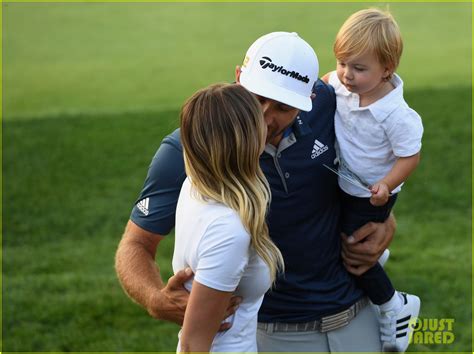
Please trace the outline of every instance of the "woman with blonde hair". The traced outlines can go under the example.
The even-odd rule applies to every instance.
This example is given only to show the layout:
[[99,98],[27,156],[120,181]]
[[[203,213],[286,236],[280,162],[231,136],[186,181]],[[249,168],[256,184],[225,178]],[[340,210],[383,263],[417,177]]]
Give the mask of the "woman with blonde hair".
[[[181,112],[181,134],[187,178],[182,187],[178,202],[176,216],[176,234],[173,264],[175,273],[188,266],[195,273],[194,280],[185,284],[190,294],[178,345],[178,352],[256,352],[257,313],[266,292],[283,266],[281,253],[271,240],[265,220],[270,197],[269,186],[259,164],[259,157],[263,151],[267,132],[261,106],[255,97],[239,84],[216,84],[195,93],[184,105]],[[241,295],[242,301],[236,313],[224,321],[232,323],[231,329],[217,333],[232,294]]]

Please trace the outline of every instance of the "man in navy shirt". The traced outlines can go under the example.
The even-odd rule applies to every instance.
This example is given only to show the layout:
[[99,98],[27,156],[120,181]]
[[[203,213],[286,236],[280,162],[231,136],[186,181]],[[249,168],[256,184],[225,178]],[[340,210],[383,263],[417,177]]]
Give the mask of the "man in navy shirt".
[[[381,351],[377,315],[349,273],[360,274],[372,266],[391,241],[395,227],[393,218],[382,224],[369,223],[349,237],[341,236],[339,228],[340,201],[337,177],[322,165],[334,166],[336,155],[335,150],[334,115],[336,102],[333,89],[319,80],[313,82],[319,72],[317,58],[310,46],[295,33],[275,32],[259,38],[248,50],[242,68],[236,67],[236,80],[256,95],[261,103],[268,128],[267,146],[260,159],[260,164],[271,186],[272,200],[268,215],[268,223],[272,239],[282,252],[285,262],[285,273],[278,277],[275,287],[266,294],[259,313],[258,338],[259,351],[316,351],[327,352],[350,351]],[[164,139],[153,159],[142,191],[136,203],[116,255],[116,271],[127,294],[144,307],[153,317],[182,324],[188,295],[182,284],[192,275],[188,269],[177,273],[164,285],[155,263],[156,250],[160,241],[174,228],[176,204],[185,173],[178,129]],[[235,297],[229,305],[227,316],[237,310],[239,299]],[[230,324],[222,324],[222,331]]]

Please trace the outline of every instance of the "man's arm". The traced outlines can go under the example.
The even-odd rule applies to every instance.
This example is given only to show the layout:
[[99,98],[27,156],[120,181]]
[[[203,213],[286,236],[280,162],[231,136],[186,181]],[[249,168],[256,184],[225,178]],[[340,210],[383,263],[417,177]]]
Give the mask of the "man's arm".
[[396,221],[393,212],[384,223],[379,223],[371,222],[366,224],[354,232],[352,236],[342,235],[342,256],[345,267],[351,273],[355,275],[360,275],[364,273],[376,263],[383,252],[390,244],[393,238],[396,228]]
[[[183,284],[193,276],[189,268],[180,271],[171,277],[166,284],[163,283],[159,269],[155,262],[156,251],[160,242],[165,237],[148,231],[136,225],[133,221],[129,221],[116,253],[115,264],[117,275],[125,292],[136,302],[146,309],[151,316],[155,318],[172,322],[182,325],[189,295]],[[225,314],[222,319],[226,318],[235,312],[241,301],[241,297],[232,297],[228,304]],[[218,330],[225,330],[231,327],[231,323],[223,323]]]
[[162,281],[160,273],[155,261],[156,250],[163,237],[145,230],[129,221],[116,253],[115,264],[116,272],[124,290],[132,299],[146,309],[150,315],[156,318],[182,324],[189,294],[182,284],[193,276],[190,269],[183,270],[171,277],[166,285]]
[[331,72],[326,73],[323,77],[321,77],[322,82],[323,81],[327,84],[329,83],[329,79]]

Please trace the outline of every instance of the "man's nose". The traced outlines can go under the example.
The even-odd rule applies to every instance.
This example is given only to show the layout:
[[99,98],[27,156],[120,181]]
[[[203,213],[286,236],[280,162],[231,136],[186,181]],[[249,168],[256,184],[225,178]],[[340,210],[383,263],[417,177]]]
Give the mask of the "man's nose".
[[273,120],[272,115],[273,117],[273,115],[270,102],[267,101],[262,103],[262,109],[264,117],[264,119],[267,125],[271,123]]
[[268,113],[270,110],[270,102],[267,100],[265,100],[265,101],[261,103],[263,114],[264,112],[264,115]]
[[267,126],[271,125],[274,120],[274,118],[273,109],[272,111],[269,107],[263,111],[264,115],[264,120]]

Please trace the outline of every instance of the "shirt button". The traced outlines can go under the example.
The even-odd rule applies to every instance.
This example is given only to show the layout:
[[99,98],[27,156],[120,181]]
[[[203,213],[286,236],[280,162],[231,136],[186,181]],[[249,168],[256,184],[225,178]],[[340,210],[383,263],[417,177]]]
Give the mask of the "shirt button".
[[281,153],[278,153],[277,156],[279,158],[281,158]]
[[290,175],[287,171],[285,174],[285,178],[287,179],[291,176]]

